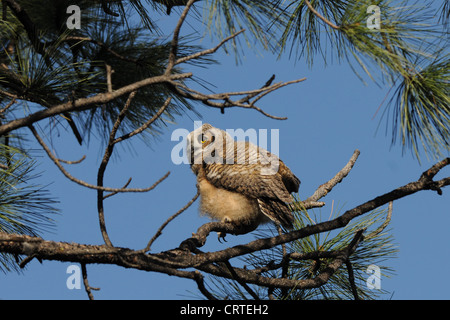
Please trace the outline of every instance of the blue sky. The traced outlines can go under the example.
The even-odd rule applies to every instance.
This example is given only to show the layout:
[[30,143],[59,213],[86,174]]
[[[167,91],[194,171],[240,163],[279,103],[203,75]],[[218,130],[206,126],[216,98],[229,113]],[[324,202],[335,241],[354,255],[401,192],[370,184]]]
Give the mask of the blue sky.
[[[386,122],[377,111],[389,89],[385,87],[380,88],[368,79],[366,86],[356,77],[346,63],[324,65],[319,58],[310,70],[303,60],[295,61],[286,54],[279,59],[270,53],[245,48],[241,65],[236,65],[234,56],[219,50],[213,57],[221,63],[205,69],[186,66],[185,70],[215,85],[216,92],[258,89],[273,74],[277,75],[275,81],[287,81],[305,77],[307,81],[277,90],[260,101],[259,107],[273,115],[289,117],[284,121],[270,119],[255,111],[236,108],[226,109],[224,114],[199,104],[196,108],[204,116],[201,120],[223,129],[280,129],[280,157],[302,181],[299,194],[302,199],[310,196],[318,186],[332,178],[347,162],[356,148],[362,152],[350,175],[323,200],[328,204],[322,209],[322,217],[329,217],[332,202],[344,211],[416,179],[436,161],[423,158],[421,164],[408,152],[402,155],[401,146],[390,147],[390,131],[385,135]],[[116,152],[121,154],[108,165],[105,178],[105,186],[120,187],[132,176],[132,187],[145,187],[152,184],[167,172],[171,171],[169,178],[149,193],[117,195],[105,201],[106,222],[111,240],[115,246],[142,249],[166,219],[186,204],[196,194],[195,177],[187,164],[176,165],[171,162],[171,150],[178,143],[171,140],[171,134],[176,128],[194,129],[193,121],[200,119],[193,113],[189,113],[168,125],[150,147],[136,139],[132,140],[134,152],[118,146]],[[390,228],[399,251],[397,258],[383,262],[397,272],[391,278],[381,277],[381,287],[390,292],[382,298],[405,299],[449,299],[450,279],[444,273],[450,269],[450,250],[447,245],[450,220],[448,205],[450,198],[448,190],[444,188],[442,197],[431,191],[424,191],[395,202]],[[49,189],[60,202],[61,215],[56,217],[57,225],[55,232],[44,234],[44,238],[49,240],[95,244],[103,244],[98,225],[95,191],[86,189],[67,180],[46,157],[40,152],[38,171],[43,173],[41,183],[51,183]],[[199,295],[196,284],[192,281],[155,273],[144,272],[106,265],[88,265],[89,280],[92,286],[102,288],[94,293],[95,299],[177,299],[194,298]],[[84,288],[69,290],[66,285],[68,263],[44,261],[41,265],[36,259],[29,263],[22,274],[11,273],[0,276],[0,299],[87,299]],[[54,148],[62,159],[75,160],[86,154],[87,158],[82,164],[66,166],[74,176],[92,183],[96,182],[96,174],[103,150],[103,146],[93,139],[88,146],[79,147],[71,135],[62,131],[60,135],[52,139]],[[198,215],[198,201],[178,218],[169,224],[152,248],[152,253],[173,248],[208,220]],[[228,236],[228,243],[220,244],[212,234],[203,250],[217,250],[254,239],[254,233],[243,236]],[[169,17],[161,16],[160,24],[172,29],[176,21],[176,11]],[[182,29],[184,34],[195,32],[198,24],[191,19]],[[202,43],[206,48],[217,42],[206,37]],[[435,179],[450,175],[450,168],[445,168]]]

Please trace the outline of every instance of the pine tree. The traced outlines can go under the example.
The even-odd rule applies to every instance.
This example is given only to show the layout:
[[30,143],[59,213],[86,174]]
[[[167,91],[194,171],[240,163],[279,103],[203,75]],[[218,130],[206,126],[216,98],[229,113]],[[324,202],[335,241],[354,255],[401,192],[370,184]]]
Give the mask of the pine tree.
[[[261,1],[239,0],[91,0],[2,0],[1,4],[0,37],[0,232],[36,236],[51,226],[56,203],[43,187],[36,183],[35,161],[27,150],[22,127],[28,127],[43,146],[35,127],[38,121],[44,135],[51,135],[52,130],[70,129],[74,134],[74,141],[84,145],[91,139],[100,138],[107,147],[96,186],[87,186],[97,190],[99,198],[103,199],[103,192],[117,192],[103,187],[102,176],[119,134],[121,141],[135,134],[150,144],[152,138],[177,117],[184,116],[188,110],[196,112],[194,106],[198,101],[221,110],[233,104],[240,106],[288,83],[272,87],[273,77],[260,90],[232,103],[229,95],[202,95],[185,86],[184,79],[188,77],[176,58],[204,66],[217,62],[192,41],[198,39],[177,37],[173,34],[162,34],[154,14],[180,15],[186,12],[185,6],[195,4],[197,16],[204,21],[207,35],[220,40],[225,49],[239,58],[242,48],[258,42],[264,50],[304,61],[311,67],[319,59],[348,63],[362,81],[367,76],[379,85],[391,88],[383,103],[382,119],[392,130],[391,143],[399,142],[420,161],[420,153],[435,158],[448,154],[450,147],[450,69],[448,43],[449,1],[437,8],[430,2],[379,0],[334,1],[324,0]],[[265,253],[258,252],[246,257],[244,263],[260,269],[262,274],[296,280],[309,279],[326,270],[336,256],[321,255],[320,251],[339,253],[348,249],[360,229],[370,234],[326,284],[315,289],[299,290],[252,288],[242,281],[217,278],[217,295],[240,298],[251,297],[284,299],[345,298],[374,298],[366,289],[361,272],[364,261],[391,257],[395,252],[391,237],[384,231],[386,211],[378,208],[338,233],[316,234],[289,243]],[[295,209],[297,231],[319,219],[318,210],[305,209],[299,199]],[[0,252],[0,270],[17,269],[17,256]],[[133,90],[133,86],[148,78],[168,75],[174,77],[151,85],[141,84]],[[83,11],[82,28],[77,28],[77,10]],[[281,260],[284,264],[272,269],[268,268],[271,260]],[[243,27],[245,43],[240,43],[236,36]],[[259,237],[277,235],[273,228]],[[317,259],[302,259],[302,255],[315,255]],[[244,106],[263,112],[252,104]],[[23,117],[23,108],[29,112],[29,117]],[[203,295],[207,290],[199,283]],[[206,79],[196,79],[201,85]]]

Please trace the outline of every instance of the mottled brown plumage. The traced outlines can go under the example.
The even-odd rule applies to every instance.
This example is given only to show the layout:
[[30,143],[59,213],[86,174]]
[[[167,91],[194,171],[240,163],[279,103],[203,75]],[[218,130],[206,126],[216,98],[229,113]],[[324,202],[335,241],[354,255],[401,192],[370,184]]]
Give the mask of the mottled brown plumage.
[[201,197],[200,209],[202,214],[207,214],[212,218],[220,221],[233,223],[238,225],[243,224],[251,226],[255,228],[261,223],[272,221],[287,228],[292,228],[293,216],[289,205],[293,200],[291,192],[298,192],[300,181],[280,159],[266,150],[244,141],[236,141],[224,131],[213,127],[207,123],[190,133],[187,141],[190,152],[190,159],[191,167],[197,178],[197,183]]

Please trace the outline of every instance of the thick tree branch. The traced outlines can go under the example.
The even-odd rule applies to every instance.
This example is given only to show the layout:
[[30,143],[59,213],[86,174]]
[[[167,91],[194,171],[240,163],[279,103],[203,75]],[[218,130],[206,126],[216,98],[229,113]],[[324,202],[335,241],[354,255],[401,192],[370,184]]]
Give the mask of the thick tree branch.
[[[312,235],[344,227],[353,219],[388,203],[415,193],[422,190],[435,190],[450,185],[450,177],[435,181],[426,179],[422,176],[418,181],[409,183],[392,191],[377,197],[345,212],[345,213],[335,219],[307,226],[303,228],[281,235],[269,238],[255,240],[245,245],[239,245],[216,252],[197,255],[191,262],[193,267],[206,263],[228,260],[232,258],[258,251],[275,247],[276,246]],[[186,240],[180,245],[180,249],[186,249],[192,251],[194,246],[202,246],[210,232],[215,231],[219,231],[229,233],[235,233],[244,232],[247,230],[237,230],[233,229],[232,225],[224,223],[209,223],[202,226],[192,238]],[[432,167],[441,169],[450,163],[450,158],[447,158]]]
[[107,103],[123,95],[128,94],[143,87],[160,83],[165,83],[176,80],[184,79],[192,76],[192,73],[181,73],[183,74],[164,75],[147,78],[123,87],[112,92],[101,93],[88,98],[81,98],[76,100],[61,104],[38,111],[26,117],[13,120],[1,126],[0,127],[0,136],[17,129],[28,126],[38,121],[66,112],[81,111],[96,107],[99,105]]
[[[127,268],[164,273],[194,280],[198,285],[200,290],[209,298],[215,297],[204,288],[203,277],[197,272],[184,271],[179,269],[194,268],[214,275],[231,279],[237,279],[241,282],[247,284],[251,283],[272,288],[312,288],[321,286],[347,261],[358,245],[363,239],[363,230],[359,230],[350,244],[343,249],[327,252],[293,253],[286,255],[280,264],[252,270],[234,267],[229,264],[227,268],[222,267],[224,262],[236,257],[270,248],[311,235],[343,227],[354,218],[385,204],[422,190],[434,190],[450,185],[450,176],[437,181],[431,180],[439,171],[450,163],[450,158],[446,158],[423,173],[419,180],[405,185],[373,199],[347,211],[336,219],[307,226],[301,229],[269,238],[259,239],[243,245],[239,245],[214,252],[202,252],[196,249],[204,244],[209,233],[213,231],[219,231],[238,234],[248,232],[245,228],[237,228],[228,223],[211,222],[204,225],[190,238],[182,242],[178,248],[158,253],[148,254],[143,251],[102,245],[87,245],[49,241],[40,238],[13,234],[0,233],[0,252],[27,256],[22,263],[33,259],[67,261],[88,264],[92,263],[113,264]],[[279,267],[289,259],[316,259],[325,257],[334,259],[314,278],[297,280],[288,278],[278,278],[266,277],[261,275],[266,271]]]

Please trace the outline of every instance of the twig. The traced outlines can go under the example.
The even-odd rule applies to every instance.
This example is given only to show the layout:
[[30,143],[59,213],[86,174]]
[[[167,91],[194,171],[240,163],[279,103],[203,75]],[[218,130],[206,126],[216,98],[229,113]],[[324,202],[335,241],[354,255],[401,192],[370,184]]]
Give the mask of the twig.
[[393,209],[393,201],[390,201],[388,207],[388,213],[385,220],[382,225],[380,225],[377,229],[366,236],[366,239],[369,239],[374,237],[381,233],[388,225],[390,223],[392,215]]
[[165,110],[170,104],[171,100],[171,96],[167,98],[163,105],[157,112],[154,116],[141,126],[133,131],[120,137],[115,139],[113,142],[115,144],[130,138],[133,136],[138,134],[147,129],[154,121],[160,117]]
[[194,4],[195,0],[189,0],[186,4],[185,8],[181,14],[177,24],[174,30],[174,32],[171,44],[171,49],[169,54],[168,63],[165,73],[165,75],[167,75],[171,73],[174,66],[175,66],[178,49],[179,34],[180,34],[181,27],[189,11],[193,4]]
[[86,159],[86,155],[83,155],[79,160],[71,161],[64,160],[59,158],[57,160],[60,162],[67,164],[78,164],[80,163]]
[[[114,73],[114,71],[111,66],[105,63],[106,72],[107,80],[107,90],[108,92],[112,92],[113,91],[112,86],[112,73]],[[134,90],[132,93],[135,92]]]
[[[437,181],[420,180],[412,182],[391,191],[366,202],[347,211],[334,219],[307,226],[281,235],[269,238],[255,240],[243,246],[241,245],[232,247],[212,253],[206,253],[197,255],[191,260],[192,266],[200,265],[207,261],[210,263],[218,261],[222,261],[254,252],[271,248],[278,245],[300,239],[315,234],[329,231],[344,227],[353,219],[390,202],[415,193],[422,190],[433,190],[437,187],[442,187],[450,185],[450,176]],[[194,246],[203,246],[210,231],[223,231],[227,233],[239,232],[240,231],[244,232],[249,230],[236,230],[224,223],[216,223],[212,222],[202,226],[193,237],[182,242],[180,249],[188,250]],[[437,166],[442,169],[442,164]],[[450,164],[450,157],[448,162]]]
[[[275,78],[275,74],[273,74],[269,79],[260,89],[261,90],[266,89],[266,88],[271,86]],[[252,97],[256,96],[261,92],[257,92],[253,93],[249,93],[245,98],[240,100],[239,102],[247,102],[247,104]]]
[[[236,107],[251,109],[255,110],[270,118],[277,120],[286,120],[286,117],[280,117],[271,115],[254,105],[254,102],[260,99],[268,93],[288,85],[298,83],[306,80],[306,77],[301,79],[293,80],[292,81],[276,83],[266,87],[250,91],[234,92],[219,94],[212,94],[210,95],[201,93],[193,90],[180,83],[172,81],[168,83],[173,84],[173,89],[180,95],[188,99],[200,101],[206,105],[211,107],[218,108],[222,110],[225,108]],[[243,95],[246,94],[248,95],[238,100],[233,100],[229,97],[236,95]],[[244,103],[251,98],[256,96],[255,101]],[[213,100],[223,100],[223,102],[218,102]]]
[[49,157],[66,177],[70,180],[82,186],[92,189],[105,191],[110,192],[124,193],[127,192],[147,192],[155,188],[157,184],[161,182],[169,176],[170,172],[167,173],[153,185],[149,187],[145,188],[112,188],[95,185],[90,184],[84,181],[74,177],[68,172],[64,168],[61,164],[59,160],[53,155],[51,151],[39,135],[34,127],[35,126],[30,125],[29,128],[35,137],[36,139],[46,152]]
[[[105,171],[110,159],[114,149],[114,142],[115,136],[120,125],[125,117],[127,111],[131,105],[131,101],[132,101],[137,92],[135,91],[130,93],[128,98],[123,108],[119,114],[117,119],[114,124],[110,134],[108,143],[105,149],[104,155],[99,167],[97,175],[97,186],[103,186],[103,180]],[[102,190],[97,190],[97,201],[98,215],[101,233],[106,245],[113,246],[109,238],[106,228],[104,213],[104,207],[103,202],[104,198]]]
[[13,120],[1,126],[0,127],[0,136],[19,128],[28,126],[36,122],[65,112],[82,111],[95,107],[100,104],[105,104],[125,94],[129,94],[130,92],[135,91],[143,87],[166,82],[188,78],[192,76],[192,73],[183,73],[181,74],[177,74],[156,76],[144,79],[118,89],[112,92],[100,93],[88,98],[81,98],[68,102],[54,106],[50,106],[46,108],[31,114],[23,118]]
[[217,298],[209,292],[206,288],[204,284],[204,278],[202,274],[198,271],[197,270],[193,272],[194,276],[194,280],[197,284],[199,291],[209,300],[217,300]]
[[94,297],[91,290],[95,290],[96,291],[100,290],[100,288],[91,287],[89,284],[88,279],[86,265],[85,263],[81,263],[81,268],[82,272],[83,282],[85,289],[86,292],[89,298],[89,300],[94,300]]
[[[120,192],[111,192],[111,193],[104,196],[103,199],[106,199],[119,193]],[[130,183],[131,183],[132,179],[131,176],[127,181],[122,188],[123,189],[127,188]]]
[[[284,242],[282,245],[281,243],[282,251],[282,257],[281,274],[281,278],[287,278],[289,269],[289,260],[286,245]],[[287,289],[283,288],[282,290],[281,288],[281,296],[286,296],[288,292],[287,293]],[[281,228],[278,224],[277,227],[278,235],[282,235],[283,233]]]
[[191,55],[177,59],[174,63],[174,65],[175,65],[186,62],[190,60],[198,58],[202,56],[214,53],[224,44],[230,40],[236,37],[245,31],[245,29],[241,29],[241,30],[224,39],[217,45],[213,48],[208,49],[200,52],[195,53]]
[[360,300],[358,294],[357,288],[355,282],[354,274],[352,265],[349,259],[348,258],[345,262],[347,268],[349,281],[351,289],[353,295],[355,300]]
[[305,200],[304,203],[307,204],[311,202],[315,202],[322,198],[330,192],[332,188],[342,181],[349,173],[353,167],[356,161],[359,156],[360,152],[359,150],[355,150],[352,156],[347,164],[330,180],[326,183],[322,184],[314,193],[314,194]]
[[341,29],[339,27],[328,20],[317,11],[315,9],[308,0],[303,1],[305,2],[308,7],[314,14],[328,25],[334,29],[337,30]]
[[5,112],[16,102],[17,96],[14,96],[12,99],[4,108],[0,109],[0,117],[2,117]]
[[258,300],[260,300],[259,296],[251,289],[245,281],[246,280],[242,280],[236,272],[234,268],[227,259],[226,261],[223,262],[227,269],[230,273],[231,274],[231,278],[235,280],[251,295],[253,299]]
[[141,251],[146,252],[150,251],[151,246],[158,237],[162,234],[162,230],[174,219],[177,217],[187,209],[196,201],[200,194],[198,190],[196,194],[183,208],[182,208],[166,220],[159,228],[155,234],[148,243],[146,247]]
[[[26,257],[20,262],[19,266],[21,269],[25,268],[26,265],[33,260],[33,259],[39,257],[35,254],[31,254]],[[42,262],[41,260],[40,262]]]
[[446,158],[432,166],[431,168],[422,173],[422,174],[419,180],[431,181],[438,172],[444,167],[450,164],[450,157],[448,157]]
[[0,90],[0,95],[9,96],[7,97],[18,99],[16,98],[20,98],[17,95],[10,93],[6,91]]

